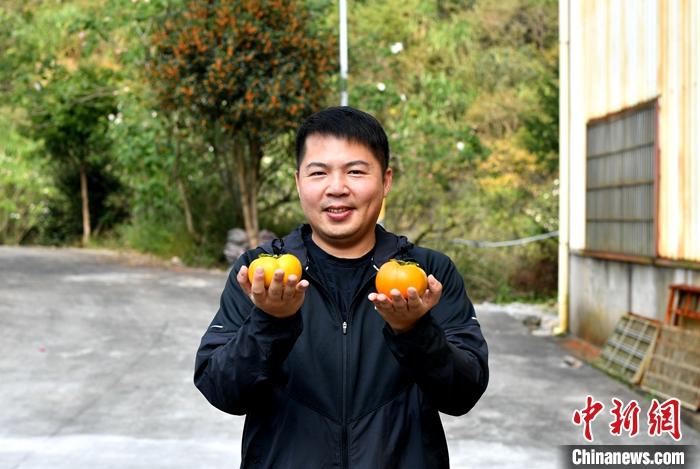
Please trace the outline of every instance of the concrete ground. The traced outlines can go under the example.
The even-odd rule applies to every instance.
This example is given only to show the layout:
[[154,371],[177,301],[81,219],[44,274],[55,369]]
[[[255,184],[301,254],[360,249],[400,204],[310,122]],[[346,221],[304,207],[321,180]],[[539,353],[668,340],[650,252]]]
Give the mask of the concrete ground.
[[[227,415],[211,407],[192,385],[193,360],[199,339],[217,308],[226,273],[132,265],[113,253],[66,249],[0,247],[0,426],[0,468],[24,469],[131,468],[238,468],[243,418]],[[650,402],[629,388],[586,365],[574,366],[555,338],[533,336],[520,320],[491,307],[478,314],[490,348],[491,382],[485,396],[468,415],[458,418],[443,416],[454,468],[559,468],[559,444],[583,444],[582,429],[570,423],[573,411],[584,406],[586,394],[605,404],[605,412],[592,424],[596,444],[672,444],[671,437],[647,437],[645,415]],[[612,396],[627,402],[636,398],[642,406],[641,435],[633,439],[610,436],[607,428]],[[700,436],[696,430],[683,426],[682,444],[699,445]]]

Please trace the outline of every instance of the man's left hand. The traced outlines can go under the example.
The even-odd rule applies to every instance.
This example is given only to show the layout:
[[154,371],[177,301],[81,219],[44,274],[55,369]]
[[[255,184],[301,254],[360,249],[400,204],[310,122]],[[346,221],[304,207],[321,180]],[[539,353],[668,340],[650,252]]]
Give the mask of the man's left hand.
[[438,303],[442,292],[442,285],[432,274],[428,278],[428,288],[422,296],[419,296],[417,290],[412,287],[408,287],[408,299],[403,298],[398,289],[392,289],[389,297],[382,293],[370,293],[368,299],[374,304],[375,308],[382,317],[389,325],[395,333],[400,333],[405,332],[411,329],[419,319]]

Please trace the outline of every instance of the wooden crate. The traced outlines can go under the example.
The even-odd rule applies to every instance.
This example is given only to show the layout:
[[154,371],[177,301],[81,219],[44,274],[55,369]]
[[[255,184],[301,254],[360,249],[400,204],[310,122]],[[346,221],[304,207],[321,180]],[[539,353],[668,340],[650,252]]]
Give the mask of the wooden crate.
[[669,297],[665,319],[665,323],[669,325],[682,326],[681,321],[685,319],[700,321],[700,287],[691,285],[675,284],[669,286]]
[[664,398],[678,398],[683,406],[694,411],[700,409],[700,333],[695,331],[673,326],[664,325],[662,329],[641,384],[642,389]]
[[608,373],[634,384],[639,383],[648,363],[658,335],[660,326],[660,322],[629,313],[620,318],[613,332],[607,341],[602,353],[595,362],[596,366]]

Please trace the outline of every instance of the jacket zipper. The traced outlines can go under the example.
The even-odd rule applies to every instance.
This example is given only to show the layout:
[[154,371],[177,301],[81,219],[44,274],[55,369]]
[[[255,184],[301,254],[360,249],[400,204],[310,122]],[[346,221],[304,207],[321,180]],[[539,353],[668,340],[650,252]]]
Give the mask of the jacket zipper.
[[342,404],[341,411],[342,416],[341,437],[341,468],[349,468],[348,453],[347,416],[346,414],[347,400],[346,394],[347,382],[346,378],[347,372],[347,329],[348,325],[346,321],[343,321],[342,326],[342,377],[341,400]]
[[[347,330],[351,321],[355,304],[362,293],[376,276],[375,273],[360,287],[351,302],[349,310],[346,315],[347,321],[343,321],[342,325],[343,341],[343,366],[342,410],[343,422],[341,436],[342,440],[341,447],[341,454],[342,460],[341,467],[345,468],[349,468],[349,457],[347,427],[347,414],[346,389],[347,385],[346,381],[347,369]],[[378,270],[372,257],[372,265],[376,272]]]
[[314,281],[330,306],[333,311],[337,314],[338,318],[341,322],[342,346],[342,375],[341,398],[341,468],[348,468],[348,462],[346,412],[346,389],[347,385],[346,381],[347,367],[347,336],[348,322],[343,320],[341,312],[335,306],[324,286],[309,270],[309,266],[307,264],[304,269],[310,279]]
[[[353,308],[361,292],[365,290],[370,282],[376,277],[376,272],[378,269],[374,262],[374,257],[371,261],[375,272],[360,288],[352,300],[350,306],[350,310],[346,313],[347,320],[343,320],[342,315],[335,307],[332,301],[328,302],[335,311],[341,321],[342,339],[342,377],[341,400],[341,468],[349,468],[347,424],[347,394],[346,390],[347,386],[347,332],[351,318]],[[319,289],[328,301],[330,296],[320,281],[310,273],[308,263],[304,269],[309,277],[318,285]]]

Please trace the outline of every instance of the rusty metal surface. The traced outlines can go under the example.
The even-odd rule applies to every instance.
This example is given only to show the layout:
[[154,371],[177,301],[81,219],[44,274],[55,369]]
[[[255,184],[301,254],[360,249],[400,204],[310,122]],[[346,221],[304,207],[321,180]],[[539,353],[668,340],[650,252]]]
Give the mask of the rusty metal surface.
[[700,42],[700,2],[691,0],[570,0],[570,39],[568,44],[571,61],[571,74],[567,77],[571,95],[568,125],[562,128],[570,142],[568,156],[572,174],[570,209],[570,242],[573,249],[586,249],[586,183],[581,181],[586,173],[586,124],[643,103],[658,99],[658,186],[653,191],[658,191],[655,251],[662,258],[700,262],[700,190],[697,183],[700,179]]
[[[695,54],[696,70],[700,43],[697,28],[700,18],[697,2],[673,1],[664,3],[660,21],[665,21],[661,36],[662,49],[659,90],[661,95],[659,120],[660,134],[659,243],[659,256],[667,258],[700,261],[700,237],[698,231],[700,224],[700,201],[698,197],[698,185],[693,188],[692,181],[700,180],[697,164],[693,164],[693,155],[698,158],[698,142],[691,148],[691,134],[700,132],[698,122],[691,122],[691,113],[697,113],[697,109],[693,109],[691,97],[697,102],[699,89],[697,84],[698,76],[690,77],[691,56]],[[695,32],[691,35],[690,20],[697,26]]]

